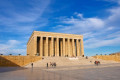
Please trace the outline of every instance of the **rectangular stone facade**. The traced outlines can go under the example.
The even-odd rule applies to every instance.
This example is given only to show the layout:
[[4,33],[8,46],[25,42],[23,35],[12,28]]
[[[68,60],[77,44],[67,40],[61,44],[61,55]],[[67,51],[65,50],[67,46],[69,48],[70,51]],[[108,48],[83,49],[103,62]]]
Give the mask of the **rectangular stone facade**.
[[14,56],[10,55],[12,56],[8,55],[10,56],[0,55],[0,67],[21,67],[31,63],[32,62],[33,62],[43,59],[39,56]]
[[31,36],[27,44],[27,55],[33,56],[37,56],[35,55],[40,56],[71,56],[69,57],[74,56],[83,56],[84,54],[83,40],[83,36],[82,35],[66,34],[60,33],[44,32],[38,31],[34,31]]

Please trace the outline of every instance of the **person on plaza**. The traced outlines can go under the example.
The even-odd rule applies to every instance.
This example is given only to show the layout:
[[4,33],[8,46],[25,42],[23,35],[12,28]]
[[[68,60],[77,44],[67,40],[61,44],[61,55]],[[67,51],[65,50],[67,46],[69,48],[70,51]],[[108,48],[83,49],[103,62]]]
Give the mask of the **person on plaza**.
[[52,61],[51,66],[54,67],[54,62],[53,63]]
[[47,64],[47,69],[48,67],[48,62]]
[[31,63],[32,69],[33,67],[33,63]]
[[55,68],[56,66],[56,61],[54,64]]
[[50,66],[52,66],[52,63],[50,61]]

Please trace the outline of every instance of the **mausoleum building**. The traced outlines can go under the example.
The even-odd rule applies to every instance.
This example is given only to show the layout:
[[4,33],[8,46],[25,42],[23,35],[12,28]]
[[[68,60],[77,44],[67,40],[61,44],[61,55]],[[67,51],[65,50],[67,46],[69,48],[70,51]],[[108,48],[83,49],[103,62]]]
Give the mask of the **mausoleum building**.
[[29,40],[27,44],[27,55],[34,56],[42,56],[40,57],[45,56],[68,56],[72,57],[73,56],[83,56],[84,54],[83,40],[83,36],[82,35],[68,34],[58,33],[46,32],[38,31],[34,31],[29,39]]

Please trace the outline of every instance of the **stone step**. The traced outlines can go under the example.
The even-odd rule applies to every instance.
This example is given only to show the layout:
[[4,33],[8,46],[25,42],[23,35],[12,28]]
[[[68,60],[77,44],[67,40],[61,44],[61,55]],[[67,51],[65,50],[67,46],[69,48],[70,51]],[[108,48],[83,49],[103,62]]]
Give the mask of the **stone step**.
[[[45,67],[48,62],[50,65],[50,62],[56,62],[57,66],[68,66],[81,65],[85,65],[94,64],[95,59],[96,60],[100,60],[99,61],[104,64],[105,63],[115,63],[112,61],[108,61],[92,58],[94,57],[90,57],[87,59],[84,58],[86,57],[82,57],[72,58],[72,60],[69,59],[72,57],[44,57],[44,59],[42,60],[40,60],[36,62],[34,62],[34,67]],[[30,63],[29,65],[25,66],[27,67],[31,67]],[[75,60],[74,61],[74,59],[75,59]],[[90,63],[90,61],[91,61],[91,62]]]

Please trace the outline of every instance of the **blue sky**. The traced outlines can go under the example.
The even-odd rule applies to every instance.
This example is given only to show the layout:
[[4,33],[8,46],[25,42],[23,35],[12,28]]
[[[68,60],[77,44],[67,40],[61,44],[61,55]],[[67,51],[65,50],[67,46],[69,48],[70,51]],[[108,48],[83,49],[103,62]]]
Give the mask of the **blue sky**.
[[26,53],[26,45],[29,38],[31,34],[34,30],[41,31],[53,32],[66,33],[75,34],[79,34],[84,36],[84,47],[85,55],[90,56],[97,54],[109,54],[115,52],[119,52],[120,50],[120,0],[0,0],[0,53],[7,55],[8,54],[12,53],[13,55],[20,54],[25,55]]

